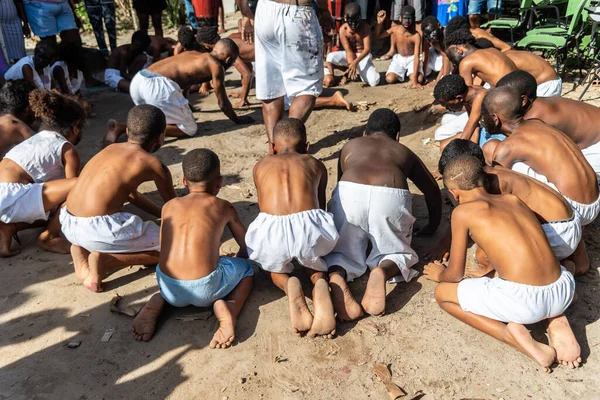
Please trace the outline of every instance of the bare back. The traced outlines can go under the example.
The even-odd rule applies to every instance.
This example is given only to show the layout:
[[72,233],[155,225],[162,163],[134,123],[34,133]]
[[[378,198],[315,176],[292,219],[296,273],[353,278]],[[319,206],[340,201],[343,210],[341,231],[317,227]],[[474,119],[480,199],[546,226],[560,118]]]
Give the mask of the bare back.
[[480,49],[475,51],[466,57],[460,62],[459,69],[460,74],[468,85],[472,84],[472,76],[475,75],[487,83],[494,87],[501,78],[517,69],[516,65],[505,54],[494,48]]
[[186,51],[175,56],[166,58],[155,63],[148,67],[148,70],[166,77],[176,82],[182,89],[187,88],[191,85],[210,81],[213,77],[213,70],[220,70],[224,73],[223,68],[214,56],[209,53],[201,53],[197,51]]
[[313,209],[325,208],[325,192],[327,181],[327,171],[323,163],[309,155],[296,153],[286,154],[268,155],[256,164],[254,171],[254,179],[258,193],[258,203],[261,211],[272,215],[287,215]]
[[598,197],[598,185],[595,173],[577,146],[563,133],[538,120],[528,120],[521,123],[506,140],[499,143],[493,154],[493,163],[501,165],[506,168],[510,168],[516,162],[522,161],[538,173],[543,175],[558,188],[561,194],[583,204],[592,204]]
[[514,63],[516,65],[517,69],[525,71],[529,73],[535,78],[538,85],[550,81],[558,79],[558,76],[552,66],[545,60],[541,57],[529,51],[508,50],[504,52]]
[[106,69],[116,69],[122,71],[126,70],[128,65],[133,61],[134,56],[130,44],[125,44],[112,51],[108,59]]
[[580,149],[584,149],[600,141],[600,108],[583,102],[561,97],[549,97],[547,98],[538,98],[533,102],[531,107],[524,116],[525,119],[538,119],[558,130],[566,134]]
[[[106,215],[117,213],[128,199],[129,195],[135,192],[140,184],[147,181],[158,181],[161,176],[168,176],[167,181],[170,181],[170,174],[165,166],[155,157],[143,150],[140,146],[129,143],[118,143],[108,146],[90,160],[83,169],[75,186],[68,196],[66,203],[70,213],[79,217],[88,217]],[[164,188],[158,187],[161,194]]]
[[31,128],[19,119],[9,114],[0,115],[0,161],[4,156],[14,145],[15,145],[33,136],[35,133]]

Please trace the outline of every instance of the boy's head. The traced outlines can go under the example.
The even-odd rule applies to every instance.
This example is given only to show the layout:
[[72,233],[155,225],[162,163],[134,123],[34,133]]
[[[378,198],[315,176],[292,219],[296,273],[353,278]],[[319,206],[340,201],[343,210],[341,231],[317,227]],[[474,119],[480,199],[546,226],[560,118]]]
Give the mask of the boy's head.
[[152,105],[139,105],[134,107],[129,111],[127,119],[127,132],[128,140],[141,145],[146,150],[151,153],[157,151],[163,143],[166,126],[166,118],[164,113],[158,108]]
[[136,31],[132,36],[132,40],[131,44],[133,49],[135,53],[141,53],[147,51],[151,44],[151,39],[147,33],[143,31]]
[[274,128],[273,135],[273,140],[271,152],[274,154],[279,154],[286,149],[294,149],[297,153],[304,154],[308,154],[309,144],[307,138],[306,128],[304,124],[301,120],[294,118],[284,118],[277,122]]
[[437,18],[434,16],[426,16],[421,23],[421,29],[423,33],[423,39],[433,44],[442,43],[443,45],[444,35],[444,30]]
[[492,42],[489,39],[485,38],[477,38],[475,42],[475,47],[477,47],[479,49],[483,49],[494,48],[494,46]]
[[215,45],[211,53],[213,56],[219,60],[225,70],[231,67],[232,64],[238,59],[239,55],[239,49],[236,43],[232,40],[228,38],[224,38],[219,40]]
[[457,112],[461,110],[469,89],[461,75],[455,74],[443,76],[434,88],[434,99],[437,101],[447,109],[451,111]]
[[448,164],[458,158],[468,156],[476,158],[483,164],[485,164],[484,154],[480,146],[472,141],[463,139],[454,139],[443,149],[438,165],[438,172],[443,175]]
[[480,160],[471,156],[462,156],[450,161],[446,167],[443,175],[444,185],[453,196],[457,202],[461,202],[461,193],[479,188],[485,188],[486,182],[486,176],[483,168],[484,166]]
[[209,149],[202,148],[192,150],[185,155],[182,162],[183,178],[184,185],[189,188],[193,188],[199,185],[203,185],[207,189],[216,196],[222,185],[222,177],[220,171],[220,161],[217,155]]
[[183,25],[178,31],[178,35],[177,35],[179,43],[181,44],[186,51],[191,50],[195,50],[198,46],[196,36],[196,31],[192,27],[188,25]]
[[361,21],[361,10],[359,4],[355,2],[353,2],[346,5],[344,9],[344,19],[352,31],[356,31]]
[[401,123],[399,117],[392,111],[386,108],[381,108],[374,111],[369,118],[364,132],[364,136],[368,136],[374,134],[381,133],[385,134],[392,139],[398,141],[400,137]]
[[454,65],[458,66],[462,60],[476,49],[474,45],[476,40],[468,29],[460,29],[450,33],[446,33],[445,38],[446,53],[449,59]]
[[67,64],[67,66],[76,68],[80,70],[84,69],[83,68],[82,63],[83,60],[82,47],[73,42],[67,41],[62,41],[58,46],[58,59],[62,61]]
[[445,28],[445,35],[449,35],[458,30],[463,29],[470,30],[470,24],[467,19],[461,16],[455,16],[448,22]]
[[34,50],[34,55],[33,59],[35,70],[42,70],[52,64],[56,59],[57,55],[57,51],[55,46],[47,42],[38,42]]
[[482,117],[481,124],[489,133],[501,133],[506,123],[520,119],[523,115],[523,110],[521,97],[515,88],[509,87],[491,89],[486,95],[482,103],[482,109],[481,113]]
[[31,92],[36,89],[35,85],[31,81],[24,79],[7,81],[0,89],[0,114],[11,114],[25,123],[29,125],[34,121],[35,117],[30,107],[29,98]]
[[497,88],[504,87],[512,87],[522,96],[522,104],[525,109],[529,108],[532,102],[536,100],[537,96],[537,83],[534,77],[528,72],[521,70],[516,70],[506,75],[498,81],[496,86]]
[[42,122],[41,128],[56,132],[62,135],[70,142],[75,145],[80,141],[83,128],[86,122],[89,107],[83,99],[75,96],[61,94],[55,91],[51,91],[44,89],[36,89],[30,93],[29,100],[32,110],[36,117],[40,118]]
[[410,6],[411,5],[406,5],[401,8],[401,14],[400,12],[401,22],[402,26],[407,30],[411,31],[415,29],[416,20],[414,7]]

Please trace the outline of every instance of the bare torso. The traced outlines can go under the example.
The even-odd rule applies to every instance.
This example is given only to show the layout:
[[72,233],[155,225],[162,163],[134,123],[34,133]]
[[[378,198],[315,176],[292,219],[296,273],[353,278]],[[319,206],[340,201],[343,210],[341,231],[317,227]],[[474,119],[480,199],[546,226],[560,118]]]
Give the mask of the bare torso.
[[361,22],[358,27],[356,31],[352,31],[346,22],[340,29],[340,37],[343,38],[343,43],[348,43],[348,48],[344,49],[353,53],[361,54],[364,49],[364,38],[370,35],[370,26],[364,22]]
[[137,55],[132,52],[130,43],[119,47],[113,51],[111,53],[107,62],[106,69],[115,69],[121,71],[125,71],[130,64]]
[[493,87],[495,87],[498,81],[507,74],[517,69],[514,63],[506,55],[494,48],[477,50],[463,59],[459,66],[460,75],[468,82],[472,81],[471,75],[475,75]]
[[535,78],[538,85],[549,81],[558,79],[558,76],[552,66],[544,59],[528,51],[508,50],[504,52],[514,63],[518,69],[528,72]]
[[0,159],[2,159],[7,152],[15,145],[33,136],[35,133],[30,127],[19,119],[9,114],[0,115]]
[[404,57],[409,57],[414,55],[415,47],[420,45],[421,35],[416,31],[412,33],[407,30],[401,25],[397,25],[392,28],[392,33],[394,37],[396,45],[396,49],[399,54]]
[[211,67],[219,67],[220,65],[216,58],[208,53],[202,53],[195,51],[186,51],[180,54],[159,61],[146,68],[150,71],[166,77],[176,82],[182,89],[187,88],[191,85],[210,81],[213,76],[211,72]]
[[173,55],[173,48],[178,42],[170,38],[168,38],[152,35],[154,36],[150,36],[151,42],[148,52],[151,55],[155,61],[159,60],[163,53],[169,53],[169,55]]

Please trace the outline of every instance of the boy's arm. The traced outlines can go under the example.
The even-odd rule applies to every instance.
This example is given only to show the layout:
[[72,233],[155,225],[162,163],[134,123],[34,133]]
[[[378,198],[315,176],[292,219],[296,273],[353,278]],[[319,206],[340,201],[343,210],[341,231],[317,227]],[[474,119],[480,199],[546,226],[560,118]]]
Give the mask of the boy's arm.
[[407,177],[417,186],[417,188],[424,194],[428,211],[429,218],[428,225],[426,226],[418,232],[421,235],[425,235],[433,233],[438,227],[441,221],[442,205],[441,192],[438,185],[430,172],[417,155],[410,151],[410,157],[413,158],[413,165]]
[[[429,63],[430,53],[429,49],[432,47],[430,43],[424,39],[422,39],[422,47],[424,47],[420,50],[423,52],[423,69],[424,75],[428,64]],[[423,77],[426,78],[426,76]]]
[[17,13],[23,24],[23,34],[26,38],[30,38],[31,36],[31,32],[29,24],[25,10],[23,0],[14,0],[15,5],[17,10]]
[[476,29],[474,35],[475,39],[483,38],[487,39],[492,43],[494,47],[502,52],[513,49],[512,47],[503,41],[499,39],[485,30],[480,28]]
[[212,74],[212,81],[213,89],[217,98],[219,107],[230,120],[237,124],[246,124],[255,121],[250,117],[246,116],[238,117],[234,111],[226,93],[224,83],[224,70],[222,66],[211,62],[210,66]]
[[140,193],[136,190],[135,192],[129,194],[128,198],[129,202],[137,207],[142,210],[158,218],[161,218],[161,213],[162,207],[158,205],[151,200],[146,196]]
[[156,160],[157,165],[155,168],[155,172],[153,180],[156,186],[161,197],[165,203],[174,198],[177,197],[174,187],[173,183],[172,176],[167,166],[165,165],[157,159]]
[[461,139],[470,140],[475,131],[479,126],[481,118],[481,106],[484,98],[487,91],[482,90],[474,97],[470,112],[468,121],[459,138]]
[[240,74],[242,79],[242,87],[239,96],[240,101],[233,107],[237,108],[242,107],[249,104],[248,97],[253,76],[253,72],[248,66],[239,56],[235,63],[233,64]]
[[418,84],[419,67],[421,60],[420,61],[421,45],[421,37],[419,33],[416,33],[414,36],[414,66],[413,73],[411,77],[411,88],[422,88],[422,85]]
[[393,31],[392,27],[388,30],[383,29],[383,23],[385,22],[387,14],[386,11],[381,10],[377,14],[377,25],[375,26],[374,33],[374,37],[380,39],[390,36],[390,35]]
[[81,163],[79,154],[75,147],[71,144],[64,146],[62,159],[65,170],[65,176],[67,179],[77,177],[79,176],[81,168]]
[[363,50],[358,57],[355,58],[353,62],[356,68],[360,62],[361,61],[371,53],[371,45],[370,26],[369,26],[365,24],[363,27],[363,32],[360,33],[363,35]]
[[355,49],[352,48],[346,35],[340,33],[339,38],[343,48],[346,54],[346,57],[348,65],[352,64],[355,58]]
[[22,68],[22,72],[24,79],[25,79],[35,84],[33,68],[29,65],[24,65]]
[[60,89],[63,94],[70,94],[70,90],[67,84],[66,79],[63,68],[57,67],[55,67],[53,73],[53,77],[56,82],[58,82]]
[[451,223],[452,240],[448,266],[446,269],[441,263],[431,263],[425,266],[424,270],[424,274],[427,279],[439,282],[448,282],[455,283],[459,282],[463,279],[465,267],[468,241],[468,227],[466,222],[469,218],[474,218],[459,205],[452,214]]
[[326,166],[322,162],[317,160],[319,164],[319,168],[321,171],[321,175],[319,184],[318,189],[318,194],[319,206],[322,210],[326,210],[326,193],[328,177],[328,172]]
[[241,258],[248,258],[246,243],[245,242],[246,228],[241,221],[238,214],[236,210],[231,203],[227,202],[227,207],[229,208],[231,217],[227,225],[240,248],[238,252],[237,256]]

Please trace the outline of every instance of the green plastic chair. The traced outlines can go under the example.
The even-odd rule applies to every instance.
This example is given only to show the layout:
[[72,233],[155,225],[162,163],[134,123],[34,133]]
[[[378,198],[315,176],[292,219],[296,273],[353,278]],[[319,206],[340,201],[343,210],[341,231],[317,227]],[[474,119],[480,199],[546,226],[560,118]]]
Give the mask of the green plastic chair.
[[480,26],[484,29],[492,28],[493,29],[506,29],[510,30],[511,41],[511,45],[515,43],[514,38],[514,31],[517,29],[521,29],[528,20],[528,14],[533,4],[533,0],[521,0],[519,11],[519,18],[513,18],[503,17],[496,19],[492,20]]
[[563,35],[568,33],[570,22],[574,19],[588,20],[587,19],[588,12],[585,10],[585,6],[581,9],[581,0],[568,0],[566,11],[564,18],[561,18],[559,9],[554,5],[539,6],[532,7],[532,18],[537,10],[550,9],[554,10],[556,13],[556,17],[543,19],[537,22],[532,22],[530,28],[532,29],[525,34],[527,35],[544,33],[556,35],[555,34]]

